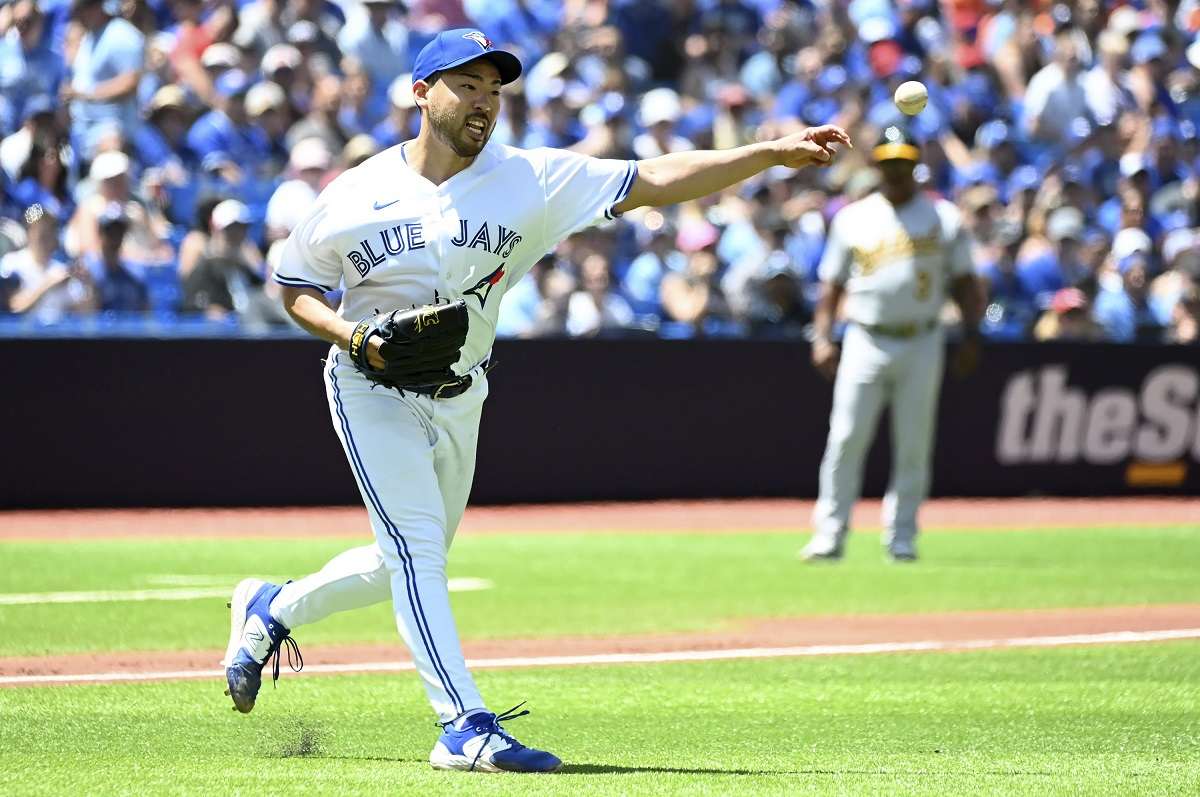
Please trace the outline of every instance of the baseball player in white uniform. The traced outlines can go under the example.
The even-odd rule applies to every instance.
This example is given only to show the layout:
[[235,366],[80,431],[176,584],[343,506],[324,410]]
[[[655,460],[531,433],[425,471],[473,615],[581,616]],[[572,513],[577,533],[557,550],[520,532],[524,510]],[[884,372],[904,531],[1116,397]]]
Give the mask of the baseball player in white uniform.
[[[596,159],[556,149],[523,150],[488,142],[500,111],[501,87],[521,75],[521,63],[475,29],[443,31],[418,54],[413,71],[413,92],[422,120],[418,137],[384,151],[336,178],[319,196],[288,240],[275,278],[283,287],[283,305],[300,326],[332,345],[323,373],[331,416],[366,505],[376,541],[340,554],[317,573],[280,586],[249,578],[238,585],[231,601],[231,635],[224,663],[234,707],[245,713],[253,709],[265,663],[275,655],[274,676],[278,676],[280,644],[296,648],[289,631],[336,613],[391,599],[397,623],[443,730],[429,758],[436,769],[551,772],[562,766],[557,756],[520,745],[499,723],[528,712],[489,713],[465,662],[451,612],[445,572],[447,552],[466,505],[472,482],[481,409],[489,390],[486,376],[501,297],[548,251],[577,230],[635,207],[676,203],[716,192],[775,165],[825,165],[850,138],[841,128],[826,126],[738,149],[671,154],[641,162]],[[357,320],[384,310],[466,301],[469,325],[460,355],[445,385],[380,388],[346,352],[363,352],[362,339],[351,340]],[[366,347],[367,368],[387,366],[377,336]],[[336,310],[325,297],[339,284],[345,290]]]
[[[840,559],[853,505],[859,499],[863,467],[882,409],[890,403],[893,458],[891,478],[883,504],[884,544],[892,561],[916,560],[917,511],[928,491],[937,399],[942,377],[944,338],[939,316],[949,291],[962,311],[964,339],[955,354],[954,371],[966,374],[978,359],[978,325],[983,303],[970,255],[970,242],[953,204],[920,192],[912,174],[921,154],[918,145],[903,127],[886,127],[873,153],[882,174],[881,190],[843,208],[833,219],[819,271],[823,289],[814,320],[813,364],[827,377],[836,376],[829,435],[819,474],[819,497],[813,512],[814,535],[801,554],[807,560]],[[843,298],[847,325],[840,353],[832,338],[834,320]]]

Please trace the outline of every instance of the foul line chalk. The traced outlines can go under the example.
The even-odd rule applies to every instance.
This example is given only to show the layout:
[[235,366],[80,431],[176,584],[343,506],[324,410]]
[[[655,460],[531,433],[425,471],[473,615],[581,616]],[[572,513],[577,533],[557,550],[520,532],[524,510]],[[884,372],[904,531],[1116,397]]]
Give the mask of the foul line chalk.
[[[648,664],[843,655],[1000,649],[1026,647],[1055,647],[1081,645],[1122,644],[1200,638],[1200,628],[1148,631],[1118,631],[1102,633],[952,641],[921,641],[911,642],[677,651],[558,656],[494,658],[467,660],[468,667],[475,669],[629,664]],[[224,673],[221,669],[162,672],[0,676],[0,685],[70,684],[75,683],[157,681],[223,677]],[[415,670],[412,662],[380,662],[374,663],[313,665],[305,666],[304,673],[342,674],[400,672]]]

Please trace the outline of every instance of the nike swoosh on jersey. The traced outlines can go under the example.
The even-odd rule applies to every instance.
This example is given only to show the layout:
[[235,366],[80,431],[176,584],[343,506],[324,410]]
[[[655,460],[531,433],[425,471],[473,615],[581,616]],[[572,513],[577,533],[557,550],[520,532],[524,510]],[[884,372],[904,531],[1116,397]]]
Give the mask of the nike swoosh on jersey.
[[374,202],[374,209],[378,211],[386,208],[401,200],[397,199],[387,203],[381,204],[377,201]]

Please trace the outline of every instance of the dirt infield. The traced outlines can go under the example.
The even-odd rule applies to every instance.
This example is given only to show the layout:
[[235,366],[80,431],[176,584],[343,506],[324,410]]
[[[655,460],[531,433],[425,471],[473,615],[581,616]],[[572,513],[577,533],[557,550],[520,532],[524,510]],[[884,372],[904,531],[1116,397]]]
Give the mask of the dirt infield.
[[[266,509],[72,510],[0,512],[0,540],[62,540],[155,537],[273,537],[328,536],[364,538],[370,534],[365,509],[356,507]],[[469,508],[459,533],[579,531],[713,533],[778,529],[807,530],[813,502],[789,499],[669,501]],[[926,530],[1056,527],[1080,527],[1101,524],[1194,524],[1200,528],[1200,499],[1167,497],[1106,499],[938,499],[925,503],[920,518]],[[856,529],[879,529],[880,501],[868,500],[859,503],[853,519]]]
[[[939,650],[967,649],[981,641],[1124,632],[1149,632],[1200,628],[1200,605],[1169,605],[1161,606],[899,615],[875,615],[786,618],[738,623],[722,631],[644,635],[487,640],[463,643],[468,659],[493,659],[705,651],[831,645],[880,645],[928,641],[942,644]],[[182,673],[214,670],[223,651],[95,653],[41,657],[0,657],[0,677],[90,674]],[[399,641],[395,644],[316,647],[304,649],[306,665],[350,665],[374,662],[411,661]],[[110,681],[97,674],[91,682]]]

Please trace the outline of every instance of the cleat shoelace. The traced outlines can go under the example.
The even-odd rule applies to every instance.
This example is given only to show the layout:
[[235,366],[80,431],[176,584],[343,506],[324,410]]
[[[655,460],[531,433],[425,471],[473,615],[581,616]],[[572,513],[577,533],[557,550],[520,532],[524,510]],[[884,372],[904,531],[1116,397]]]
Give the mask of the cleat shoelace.
[[[280,674],[280,650],[286,647],[289,668],[294,672],[300,672],[304,665],[303,658],[297,643],[289,634],[280,639],[278,646],[268,655],[268,659],[273,659],[272,672],[273,688],[277,688],[277,684]],[[296,660],[293,660],[293,653]]]
[[[511,736],[500,726],[501,722],[522,717],[531,714],[529,710],[517,711],[528,701],[523,701],[517,705],[498,715],[482,713],[478,716],[491,718],[484,723],[474,725],[474,730],[478,733],[487,733],[473,760],[469,771],[474,771],[478,761],[493,736],[497,736],[517,747],[521,744]],[[443,728],[453,725],[453,721],[438,724]]]

